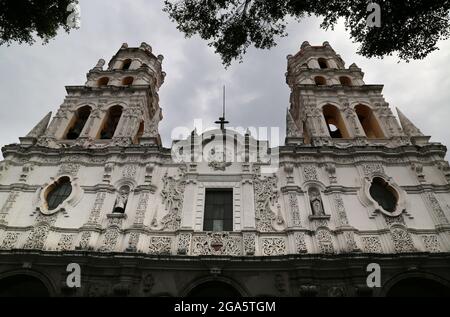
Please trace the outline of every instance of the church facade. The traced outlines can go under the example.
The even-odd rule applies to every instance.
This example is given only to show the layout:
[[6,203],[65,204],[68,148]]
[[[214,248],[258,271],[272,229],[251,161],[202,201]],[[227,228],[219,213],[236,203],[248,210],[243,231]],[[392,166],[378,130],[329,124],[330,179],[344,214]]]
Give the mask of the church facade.
[[[384,296],[429,294],[449,295],[450,286],[450,169],[444,144],[433,143],[398,109],[398,121],[382,94],[383,85],[365,84],[363,71],[355,63],[348,67],[327,41],[318,47],[304,41],[298,53],[287,57],[286,81],[291,90],[290,106],[286,114],[286,138],[283,146],[271,148],[269,142],[258,140],[249,132],[241,134],[224,128],[222,117],[220,129],[205,132],[194,130],[185,140],[174,140],[171,148],[162,147],[158,126],[163,117],[157,94],[166,77],[162,69],[163,55],[155,56],[148,43],[134,48],[124,44],[106,66],[102,59],[89,71],[85,85],[66,87],[67,96],[55,115],[48,114],[18,143],[2,147],[4,159],[0,164],[0,295],[79,296]],[[80,267],[81,287],[72,287],[67,283],[68,265],[74,263]],[[368,278],[374,263],[381,275],[379,285],[368,285]]]

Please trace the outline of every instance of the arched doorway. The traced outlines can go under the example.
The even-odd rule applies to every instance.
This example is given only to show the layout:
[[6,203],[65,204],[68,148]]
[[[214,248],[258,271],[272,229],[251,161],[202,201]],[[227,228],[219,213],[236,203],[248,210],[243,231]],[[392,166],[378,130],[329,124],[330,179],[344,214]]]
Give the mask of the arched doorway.
[[0,280],[0,297],[49,297],[50,293],[48,289],[42,281],[35,277],[23,274],[6,277]]
[[418,277],[411,277],[402,280],[393,285],[389,290],[386,295],[388,297],[450,297],[450,289],[444,285],[436,281],[430,279]]
[[242,295],[231,285],[227,283],[219,281],[210,281],[203,283],[196,286],[190,290],[186,297],[242,297]]

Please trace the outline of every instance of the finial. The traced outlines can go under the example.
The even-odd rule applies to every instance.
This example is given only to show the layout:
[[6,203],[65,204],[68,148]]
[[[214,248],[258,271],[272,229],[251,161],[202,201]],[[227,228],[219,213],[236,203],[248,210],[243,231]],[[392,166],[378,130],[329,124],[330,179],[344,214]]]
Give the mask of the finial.
[[324,41],[322,45],[322,46],[327,47],[331,47],[331,46],[328,41]]
[[127,43],[123,43],[121,47],[121,49],[127,49],[128,48],[128,44]]
[[93,68],[97,70],[102,70],[104,65],[105,65],[105,60],[103,59],[99,59],[95,67]]
[[158,59],[160,63],[162,63],[164,59],[164,56],[160,54],[160,55],[157,56],[157,60]]
[[225,109],[226,103],[225,86],[223,86],[223,113],[222,117],[219,117],[219,120],[214,123],[219,124],[220,124],[220,128],[221,130],[225,130],[225,124],[226,124],[230,123],[225,119]]
[[148,44],[144,42],[142,42],[140,46],[140,48],[145,50],[151,53],[152,51],[152,47]]
[[301,49],[303,49],[307,47],[310,47],[310,43],[308,41],[304,41],[301,45]]

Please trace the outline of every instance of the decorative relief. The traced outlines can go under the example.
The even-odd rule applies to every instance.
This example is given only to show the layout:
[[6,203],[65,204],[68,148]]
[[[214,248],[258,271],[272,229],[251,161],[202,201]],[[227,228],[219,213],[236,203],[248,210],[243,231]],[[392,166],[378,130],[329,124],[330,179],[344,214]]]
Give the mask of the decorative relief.
[[219,255],[242,256],[242,242],[241,237],[235,237],[230,235],[229,233],[209,232],[204,235],[198,236],[194,236],[192,242],[192,251],[193,255]]
[[6,224],[6,219],[8,215],[9,212],[13,206],[17,199],[20,193],[21,192],[17,191],[14,190],[10,192],[7,198],[5,203],[4,203],[0,212],[0,224]]
[[137,246],[139,242],[140,234],[137,232],[133,232],[131,233],[130,234],[129,241],[127,251],[132,252],[136,252],[137,250]]
[[106,197],[106,192],[99,192],[96,194],[96,198],[94,204],[94,205],[90,213],[90,214],[88,222],[90,224],[97,224],[102,208],[104,201]]
[[71,250],[74,237],[74,235],[68,234],[63,234],[60,239],[57,246],[57,250],[62,251],[64,251]]
[[181,255],[185,255],[189,254],[191,241],[191,234],[187,233],[183,233],[178,235],[178,240],[177,253]]
[[123,168],[122,175],[125,178],[135,179],[134,178],[136,175],[137,170],[137,166],[135,165],[128,165]]
[[424,244],[427,251],[432,252],[441,252],[440,243],[439,245],[438,237],[435,235],[423,235],[422,238]]
[[316,237],[318,241],[321,253],[329,254],[334,253],[334,249],[332,241],[332,236],[329,230],[323,229],[318,229],[316,233]]
[[42,250],[44,247],[44,245],[50,231],[50,226],[48,225],[41,225],[34,227],[29,236],[23,248],[26,249],[31,249]]
[[167,176],[167,172],[163,179],[164,185],[161,195],[167,211],[169,212],[165,215],[161,221],[164,230],[175,231],[179,229],[181,222],[181,214],[183,202],[183,198],[185,186],[185,181],[181,179],[183,178],[177,179]]
[[297,232],[295,233],[294,234],[294,239],[296,251],[296,253],[305,253],[307,252],[307,248],[305,240],[305,234],[301,232]]
[[365,164],[362,164],[362,168],[365,176],[367,177],[370,176],[375,173],[379,173],[384,174],[384,170],[383,166],[379,163],[369,163]]
[[318,180],[318,176],[316,168],[313,166],[307,166],[303,167],[303,174],[305,181],[315,180],[316,181]]
[[277,179],[276,175],[268,177],[262,179],[255,175],[253,182],[254,186],[256,213],[256,226],[258,231],[263,232],[270,232],[275,231],[275,229],[277,218],[277,213],[273,212],[272,208],[275,204],[279,198],[279,194],[277,188]]
[[10,250],[15,248],[17,242],[20,235],[20,233],[16,232],[8,232],[4,238],[2,243],[0,247],[0,249],[6,250]]
[[255,255],[256,249],[256,234],[254,233],[244,233],[243,235],[244,255],[248,255],[252,256]]
[[297,195],[296,193],[289,193],[288,198],[289,196],[289,204],[291,212],[292,221],[294,226],[299,226],[300,228],[301,224],[300,213],[298,204]]
[[387,226],[390,227],[391,225],[398,224],[406,225],[404,219],[403,215],[401,215],[393,217],[389,217],[383,214],[383,217],[385,221]]
[[348,231],[344,233],[344,239],[346,242],[346,247],[348,252],[350,252],[359,251],[359,247],[358,249],[354,236],[354,233]]
[[402,228],[393,228],[391,231],[391,235],[393,240],[395,252],[399,253],[410,252],[415,252],[416,250],[413,243],[411,236],[409,232]]
[[73,177],[75,177],[78,173],[80,166],[79,164],[69,163],[65,163],[61,165],[58,171],[57,176],[64,175],[69,175]]
[[381,243],[379,237],[375,236],[369,236],[367,237],[363,237],[361,238],[364,250],[364,252],[371,253],[382,253],[382,248]]
[[429,192],[425,194],[432,208],[439,220],[441,224],[448,224],[449,222],[447,218],[444,213],[444,212],[435,196],[432,192]]
[[334,199],[338,215],[339,223],[343,226],[348,225],[348,221],[345,209],[343,200],[341,196],[341,195],[336,193],[335,195],[334,193]]
[[141,192],[136,210],[136,215],[134,223],[139,225],[144,223],[145,215],[147,209],[147,205],[149,200],[150,195],[148,191],[144,191],[142,192]]
[[110,252],[114,251],[120,234],[120,230],[116,227],[111,227],[106,230],[104,237],[103,243],[99,250],[101,252]]
[[261,238],[262,244],[262,254],[268,256],[286,255],[286,243],[284,238],[263,238],[262,240]]
[[89,244],[91,237],[92,233],[90,232],[83,232],[81,238],[79,246],[79,249],[84,250],[90,249],[89,248]]
[[150,240],[149,250],[149,254],[156,255],[170,255],[171,253],[172,238],[170,237],[151,237]]

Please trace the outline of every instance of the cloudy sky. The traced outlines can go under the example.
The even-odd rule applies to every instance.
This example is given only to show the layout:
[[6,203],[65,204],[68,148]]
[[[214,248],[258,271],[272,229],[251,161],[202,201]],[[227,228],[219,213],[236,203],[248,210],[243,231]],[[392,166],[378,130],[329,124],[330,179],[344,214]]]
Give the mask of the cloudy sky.
[[84,85],[87,73],[101,57],[108,61],[125,41],[131,46],[137,46],[144,41],[152,45],[154,54],[164,54],[163,68],[167,74],[166,81],[160,91],[160,104],[163,108],[164,118],[159,127],[165,147],[170,147],[172,128],[179,126],[193,127],[193,119],[201,118],[207,127],[221,114],[222,84],[227,85],[228,118],[233,126],[250,127],[280,127],[284,139],[285,111],[289,104],[289,90],[285,82],[286,56],[297,52],[302,42],[306,40],[317,46],[327,40],[346,62],[347,66],[354,62],[365,71],[365,83],[370,84],[385,84],[384,96],[391,105],[398,107],[426,134],[432,136],[432,141],[450,145],[450,134],[447,120],[450,119],[450,41],[439,43],[440,50],[431,54],[424,60],[405,63],[394,57],[370,60],[356,55],[357,45],[352,43],[343,27],[339,26],[333,31],[325,31],[319,28],[320,19],[310,18],[300,23],[291,23],[288,28],[289,36],[279,40],[278,46],[270,50],[250,49],[244,58],[244,63],[235,63],[225,71],[217,54],[200,38],[185,39],[162,10],[162,1],[126,0],[115,1],[81,0],[81,28],[68,34],[62,32],[47,45],[15,45],[0,48],[0,145],[18,142],[18,137],[23,136],[49,111],[55,112],[64,99],[66,85]]

